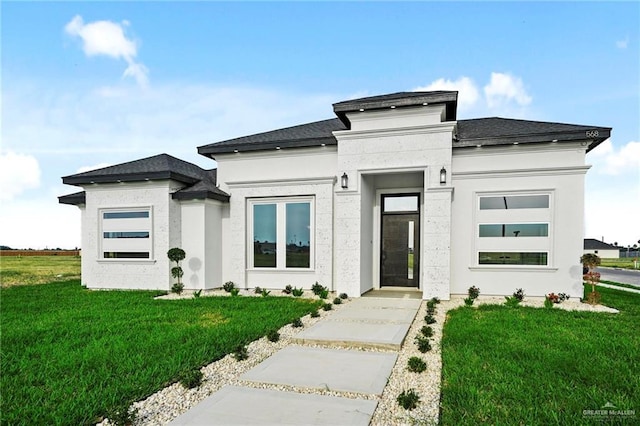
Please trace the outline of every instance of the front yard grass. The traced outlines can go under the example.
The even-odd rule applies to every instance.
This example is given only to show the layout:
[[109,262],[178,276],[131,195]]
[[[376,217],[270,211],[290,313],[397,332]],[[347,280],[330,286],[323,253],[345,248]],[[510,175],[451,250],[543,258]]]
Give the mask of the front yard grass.
[[180,300],[153,300],[159,292],[139,291],[91,291],[83,289],[78,280],[42,285],[9,287],[0,289],[1,308],[0,313],[1,330],[0,424],[93,424],[111,409],[139,400],[176,381],[181,372],[200,367],[223,357],[242,344],[247,344],[318,308],[319,302],[295,298],[205,297]]
[[[516,308],[494,305],[486,305],[476,308],[459,308],[448,313],[442,339],[443,377],[441,408],[441,424],[446,425],[509,424],[543,425],[554,424],[592,424],[597,421],[584,414],[582,410],[599,410],[609,402],[620,410],[635,410],[634,422],[640,418],[640,353],[640,295],[600,287],[596,290],[602,294],[602,303],[620,310],[619,314],[572,312],[556,309]],[[629,421],[625,419],[609,417],[608,421]]]
[[25,285],[49,283],[55,281],[66,281],[80,278],[80,265],[81,261],[80,256],[0,256],[0,283],[2,287],[18,285]]

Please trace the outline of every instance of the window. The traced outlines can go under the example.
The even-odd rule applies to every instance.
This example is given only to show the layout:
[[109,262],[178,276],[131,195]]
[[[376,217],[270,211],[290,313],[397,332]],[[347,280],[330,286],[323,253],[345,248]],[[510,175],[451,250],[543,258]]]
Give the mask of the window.
[[117,209],[101,210],[100,215],[101,219],[100,224],[102,237],[100,245],[100,259],[150,259],[152,256],[152,242],[151,233],[152,225],[150,208],[133,208],[131,209]]
[[254,268],[272,268],[276,269],[293,268],[312,269],[313,249],[313,198],[295,198],[268,200],[250,200],[248,209],[250,234],[252,238],[252,247],[249,265]]
[[552,201],[551,193],[526,193],[482,194],[477,197],[475,255],[477,265],[532,266],[550,266],[551,262]]

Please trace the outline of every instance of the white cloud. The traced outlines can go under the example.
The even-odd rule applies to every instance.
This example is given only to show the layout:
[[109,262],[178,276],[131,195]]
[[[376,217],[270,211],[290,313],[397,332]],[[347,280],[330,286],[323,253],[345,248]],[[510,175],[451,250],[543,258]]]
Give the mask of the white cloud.
[[412,90],[415,91],[426,91],[441,90],[458,91],[458,104],[459,108],[464,110],[468,109],[476,104],[480,97],[477,87],[471,78],[462,76],[457,80],[452,80],[441,78],[425,86],[418,87]]
[[100,163],[95,165],[83,166],[77,169],[76,173],[83,173],[88,171],[95,170],[111,166],[113,164],[109,163]]
[[597,173],[607,175],[620,175],[629,172],[635,172],[636,176],[636,180],[640,179],[640,142],[632,141],[618,149],[614,147],[610,139],[609,139],[594,149],[590,154],[589,158],[593,163],[593,168]]
[[616,41],[616,47],[619,49],[625,49],[628,47],[629,41],[629,37],[628,35],[625,39]]
[[521,79],[506,73],[492,72],[490,82],[484,87],[484,91],[487,104],[489,108],[497,108],[513,102],[520,106],[524,106],[528,105],[532,102],[532,98],[527,92]]
[[12,151],[4,152],[0,152],[0,200],[7,201],[12,199],[26,190],[37,188],[40,184],[40,179],[41,173],[38,161],[36,158],[30,155],[19,154]]
[[83,43],[82,48],[84,52],[87,56],[97,56],[102,55],[118,59],[122,59],[126,61],[128,66],[124,72],[122,77],[134,77],[140,86],[145,87],[148,83],[148,76],[149,70],[142,64],[135,61],[138,52],[138,48],[137,44],[126,36],[124,28],[129,25],[129,21],[123,21],[121,24],[109,21],[97,21],[85,24],[81,16],[77,15],[65,26],[65,32],[74,37],[80,37]]

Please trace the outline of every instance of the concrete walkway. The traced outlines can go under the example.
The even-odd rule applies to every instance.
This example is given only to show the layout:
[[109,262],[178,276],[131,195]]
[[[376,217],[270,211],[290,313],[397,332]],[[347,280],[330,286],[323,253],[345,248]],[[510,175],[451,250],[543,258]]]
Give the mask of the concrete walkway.
[[[357,298],[338,311],[299,333],[294,339],[295,344],[281,350],[241,376],[248,386],[226,386],[174,420],[170,425],[333,425],[337,424],[368,425],[396,361],[400,347],[421,304],[421,299]],[[321,395],[317,391],[345,392],[348,396]],[[388,351],[367,352],[355,348],[380,348]],[[285,390],[274,389],[274,384]],[[270,388],[259,388],[262,384]]]

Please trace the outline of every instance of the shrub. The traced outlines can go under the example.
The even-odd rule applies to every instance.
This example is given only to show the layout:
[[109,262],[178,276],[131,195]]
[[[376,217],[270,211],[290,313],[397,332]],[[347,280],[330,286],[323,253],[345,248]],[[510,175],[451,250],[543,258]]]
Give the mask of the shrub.
[[555,304],[559,304],[567,300],[569,300],[570,296],[568,294],[564,293],[554,294],[556,293],[549,293],[546,297],[546,299],[550,300],[551,302]]
[[177,294],[181,294],[184,288],[184,284],[180,283],[177,282],[172,285],[171,290],[172,292]]
[[432,327],[428,326],[423,326],[420,331],[421,331],[422,335],[423,335],[426,337],[432,337],[433,335],[433,331]]
[[271,291],[264,289],[262,289],[261,294],[262,297],[268,297],[271,292]]
[[464,299],[465,306],[471,306],[473,305],[474,299],[470,297],[468,297]]
[[407,390],[409,391],[404,391],[397,397],[397,401],[400,406],[407,410],[411,410],[416,408],[418,403],[420,402],[419,396],[414,389]]
[[291,323],[292,327],[297,328],[303,327],[304,325],[301,319],[299,318],[297,318]]
[[587,299],[586,299],[589,304],[595,305],[600,303],[601,299],[601,295],[600,293],[596,291],[592,291],[587,295]]
[[332,304],[330,303],[325,303],[323,306],[323,310],[325,311],[329,311],[332,310]]
[[312,285],[311,289],[312,291],[315,295],[319,295],[321,291],[325,289],[326,288],[317,282],[316,282]]
[[319,317],[320,315],[318,311],[316,310],[311,312],[310,317],[315,318]]
[[544,303],[544,307],[549,309],[553,307],[554,303],[549,297],[545,297]]
[[560,293],[558,294],[559,302],[562,302],[570,299],[570,295],[569,295],[565,293]]
[[270,331],[267,335],[267,339],[272,342],[276,342],[279,341],[280,337],[280,334],[276,331]]
[[434,302],[430,300],[427,303],[427,308],[430,309],[435,309],[435,302]]
[[228,281],[224,283],[223,287],[224,291],[228,292],[232,292],[230,291],[235,288],[235,283],[232,281]]
[[523,301],[525,296],[524,292],[522,288],[518,288],[513,294],[512,297],[516,298],[519,302]]
[[520,303],[522,301],[515,296],[505,296],[506,302],[505,300],[505,305],[509,307],[518,307]]
[[348,297],[347,293],[342,293],[338,296],[342,299],[346,299],[344,300],[348,299]]
[[318,295],[321,299],[327,299],[329,293],[328,289],[324,288],[323,291],[322,289]]
[[180,374],[179,381],[185,389],[191,389],[199,386],[202,382],[203,374],[199,369],[193,368],[195,369],[188,370]]
[[419,373],[420,373],[426,370],[427,366],[426,362],[422,359],[419,357],[413,356],[408,360],[408,364],[407,369],[412,372]]
[[429,339],[423,336],[418,335],[415,339],[415,342],[420,352],[425,353],[431,350],[432,348]]
[[427,314],[425,317],[425,322],[428,324],[432,324],[436,323],[436,319],[434,318],[432,314]]
[[261,294],[262,292],[262,288],[258,286],[256,286],[254,290],[254,294]]
[[302,296],[304,292],[303,288],[295,288],[295,286],[292,290],[292,294],[294,297],[298,297]]
[[132,425],[137,417],[138,409],[134,408],[129,404],[123,404],[113,407],[107,411],[107,416],[109,421],[117,426],[121,426]]
[[335,297],[337,298],[334,298],[333,303],[337,305],[342,303],[342,299],[339,298],[339,297]]
[[201,296],[202,290],[202,289],[199,290],[194,292],[193,294],[194,298],[199,298]]
[[427,307],[427,314],[430,315],[434,315],[435,311],[435,307]]
[[287,285],[282,291],[282,293],[287,294],[291,294],[293,290],[293,289],[291,285]]
[[474,300],[478,298],[480,293],[480,289],[478,287],[472,286],[468,289],[468,294],[469,298],[474,299]]
[[234,297],[239,295],[240,291],[240,289],[236,288],[232,288],[230,291],[231,296],[233,296]]
[[247,359],[248,357],[248,350],[246,346],[244,345],[239,345],[234,351],[232,355],[237,361],[242,361]]
[[432,297],[434,298],[430,299],[430,301],[436,304],[439,304],[440,303],[440,299],[437,297]]

